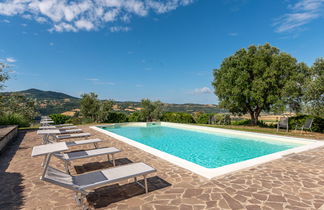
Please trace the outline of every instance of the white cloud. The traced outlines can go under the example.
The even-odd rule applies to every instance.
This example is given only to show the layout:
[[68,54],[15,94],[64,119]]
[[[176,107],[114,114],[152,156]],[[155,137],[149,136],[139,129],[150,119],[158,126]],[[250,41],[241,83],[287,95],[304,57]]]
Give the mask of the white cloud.
[[273,25],[277,28],[275,29],[277,33],[293,31],[317,18],[323,17],[324,1],[324,0],[298,0],[297,3],[287,6],[290,11],[289,13],[283,15],[275,20],[274,24]]
[[52,42],[49,43],[50,46],[54,46],[54,43]]
[[90,30],[94,28],[94,25],[89,21],[82,19],[83,20],[79,20],[75,22],[76,27],[79,29],[84,29],[89,31]]
[[209,94],[213,93],[211,89],[207,87],[204,87],[200,88],[196,88],[194,91],[195,94]]
[[12,57],[8,57],[10,58],[6,58],[6,61],[9,63],[15,63],[16,61],[17,60]]
[[5,0],[0,3],[0,15],[7,16],[20,16],[26,19],[32,19],[40,23],[46,23],[50,25],[50,31],[56,31],[60,32],[67,31],[92,30],[104,27],[108,23],[115,23],[116,26],[108,26],[112,32],[121,31],[128,31],[129,27],[123,27],[118,24],[120,22],[128,23],[133,16],[146,16],[152,12],[159,14],[165,13],[175,9],[181,6],[186,6],[196,0],[166,0],[162,1],[158,0],[99,0],[95,1],[85,0]]
[[110,26],[110,31],[113,32],[117,32],[121,31],[126,32],[131,30],[131,28],[129,27],[115,26],[111,27]]

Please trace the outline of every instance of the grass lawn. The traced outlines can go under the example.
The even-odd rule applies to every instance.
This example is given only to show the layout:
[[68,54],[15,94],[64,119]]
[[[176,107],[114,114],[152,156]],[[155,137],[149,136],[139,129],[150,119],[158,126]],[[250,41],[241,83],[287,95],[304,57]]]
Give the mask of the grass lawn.
[[[296,130],[292,130],[287,133],[285,130],[281,129],[278,133],[275,128],[264,128],[256,126],[244,126],[224,125],[219,125],[199,124],[193,124],[191,125],[196,125],[203,126],[220,128],[236,130],[252,132],[262,133],[278,135],[289,136],[302,138],[306,138],[320,140],[324,140],[324,133],[312,132],[305,132],[301,133],[300,130],[294,131]],[[18,128],[21,130],[38,129],[39,125],[40,124],[35,124],[30,127],[22,128]],[[81,124],[84,126],[105,125],[110,123],[90,123],[88,124]]]
[[277,131],[275,128],[264,128],[256,126],[244,126],[224,125],[216,125],[198,124],[192,124],[194,125],[198,125],[203,126],[220,128],[236,130],[253,132],[271,134],[280,135],[296,137],[313,139],[320,140],[324,140],[324,133],[312,132],[304,132],[302,134],[300,130],[294,131],[296,130],[292,130],[288,132],[287,132],[284,130],[282,130],[278,132]]

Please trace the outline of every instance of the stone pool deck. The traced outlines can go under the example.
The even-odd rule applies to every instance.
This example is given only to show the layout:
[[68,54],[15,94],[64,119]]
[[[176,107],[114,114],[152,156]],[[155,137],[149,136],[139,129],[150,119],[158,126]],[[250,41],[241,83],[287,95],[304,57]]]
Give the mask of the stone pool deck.
[[[293,155],[268,163],[220,177],[209,180],[154,156],[84,126],[80,126],[84,131],[92,133],[93,137],[97,137],[105,140],[100,146],[114,146],[124,151],[117,155],[117,164],[124,164],[142,161],[156,168],[157,172],[148,180],[150,193],[145,194],[143,189],[136,184],[124,182],[98,189],[87,197],[89,203],[97,209],[140,209],[145,210],[154,209],[158,210],[163,209],[169,210],[174,209],[249,209],[253,210],[262,209],[266,210],[275,209],[324,209],[324,147],[302,153]],[[32,147],[41,143],[41,138],[36,135],[36,131],[20,131],[18,139],[8,147],[6,151],[0,154],[0,209],[77,209],[74,199],[74,192],[40,180],[42,157],[31,158]],[[99,157],[72,162],[75,167],[71,170],[73,174],[82,173],[111,166],[105,157]],[[52,163],[63,170],[63,164],[53,157]],[[90,146],[82,148],[94,148]]]

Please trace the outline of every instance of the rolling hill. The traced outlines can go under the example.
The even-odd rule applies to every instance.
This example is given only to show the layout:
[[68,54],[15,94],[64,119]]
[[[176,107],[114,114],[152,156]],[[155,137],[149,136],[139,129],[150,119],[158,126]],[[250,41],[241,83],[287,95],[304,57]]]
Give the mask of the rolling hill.
[[[36,106],[38,111],[43,115],[47,115],[55,113],[60,113],[80,108],[80,98],[75,97],[68,95],[64,93],[51,91],[45,91],[37,89],[32,88],[27,90],[12,92],[4,92],[0,93],[0,95],[21,94],[35,101]],[[165,103],[164,111],[171,112],[186,112],[190,113],[197,112],[212,113],[227,112],[224,110],[219,108],[218,105],[210,104],[173,104]],[[132,101],[115,101],[114,109],[117,111],[129,113],[137,111],[141,109],[141,103]]]

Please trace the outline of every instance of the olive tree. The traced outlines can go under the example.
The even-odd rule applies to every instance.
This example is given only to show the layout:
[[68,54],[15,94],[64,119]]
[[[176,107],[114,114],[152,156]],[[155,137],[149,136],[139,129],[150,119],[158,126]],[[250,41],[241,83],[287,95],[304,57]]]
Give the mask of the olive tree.
[[8,72],[6,71],[8,67],[5,63],[0,62],[0,90],[4,88],[4,82],[9,79]]
[[100,106],[100,100],[98,99],[98,95],[94,93],[90,93],[88,94],[82,94],[81,96],[80,107],[80,111],[82,115],[86,118],[90,118],[92,121],[96,121],[97,119],[98,113]]
[[324,117],[324,58],[318,58],[313,65],[311,69],[311,76],[308,80],[306,84],[306,86],[304,98],[306,104],[307,110],[309,113],[320,117]]
[[113,109],[114,102],[111,100],[105,100],[101,102],[99,108],[98,113],[98,117],[97,121],[101,122],[105,122],[108,118],[111,113],[112,113]]
[[259,115],[263,111],[270,111],[271,108],[278,107],[284,107],[288,105],[297,112],[300,107],[303,84],[307,76],[308,68],[305,64],[296,62],[298,61],[290,55],[268,44],[257,46],[253,45],[245,49],[241,49],[229,57],[224,59],[219,69],[214,69],[214,78],[213,85],[215,89],[215,93],[220,101],[220,105],[234,114],[244,114],[249,113],[251,117],[251,121],[253,125],[257,124]]
[[147,121],[148,122],[150,122],[156,120],[160,120],[162,116],[163,107],[163,103],[159,101],[157,101],[153,102],[148,99],[142,99],[141,103],[142,107],[142,109],[140,112],[141,117]]

